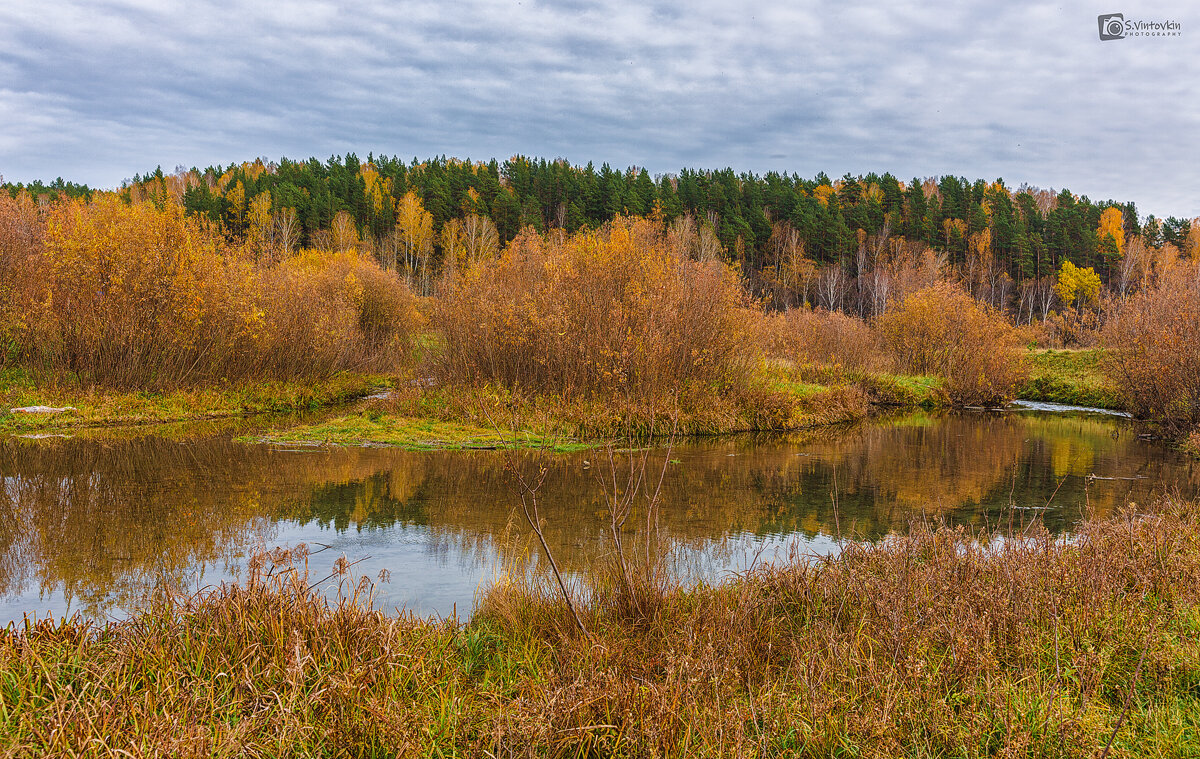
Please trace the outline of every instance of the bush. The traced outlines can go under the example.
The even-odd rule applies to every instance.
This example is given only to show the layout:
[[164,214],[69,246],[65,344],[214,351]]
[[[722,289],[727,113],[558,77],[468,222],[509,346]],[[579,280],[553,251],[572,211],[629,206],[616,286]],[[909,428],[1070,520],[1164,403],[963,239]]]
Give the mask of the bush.
[[445,381],[500,384],[516,390],[570,397],[618,393],[652,400],[694,384],[723,392],[748,378],[755,356],[749,334],[750,310],[734,271],[722,263],[693,261],[667,239],[655,223],[641,219],[618,218],[596,231],[539,236],[527,230],[514,240],[500,258],[475,265],[443,285],[442,297],[434,306],[434,320],[447,340],[439,371]]
[[12,361],[109,387],[164,388],[225,379],[311,377],[348,369],[379,368],[398,359],[416,324],[415,298],[399,279],[354,254],[308,253],[275,265],[256,263],[246,251],[227,244],[220,235],[172,204],[163,209],[102,196],[92,203],[68,201],[48,207],[29,234],[30,211],[15,201],[0,207],[0,333],[12,344]]
[[1108,369],[1134,415],[1166,424],[1169,428],[1181,432],[1200,424],[1200,263],[1178,263],[1165,268],[1154,284],[1136,294],[1114,313],[1103,331],[1103,342],[1111,349]]
[[31,252],[41,248],[44,225],[37,207],[27,193],[22,193],[16,198],[10,197],[7,192],[0,192],[0,366],[19,348],[20,333],[27,320],[27,310],[35,301],[39,283],[45,280],[40,260],[34,260]]
[[294,375],[319,376],[350,368],[384,370],[398,366],[407,356],[420,319],[414,295],[397,274],[383,270],[371,260],[352,252],[305,251],[261,273],[261,301],[265,315],[259,340],[270,348],[259,353],[255,374],[280,377]]
[[764,318],[764,341],[768,351],[773,355],[802,363],[840,365],[848,368],[875,370],[883,368],[887,358],[881,354],[876,335],[865,321],[851,315],[819,309],[795,308]]
[[1013,396],[1014,389],[1023,379],[1020,336],[1001,315],[975,300],[956,286],[943,283],[913,293],[879,320],[878,327],[884,344],[900,371],[916,374],[935,374],[945,378],[947,391],[952,401],[959,404],[985,404],[1005,402]]

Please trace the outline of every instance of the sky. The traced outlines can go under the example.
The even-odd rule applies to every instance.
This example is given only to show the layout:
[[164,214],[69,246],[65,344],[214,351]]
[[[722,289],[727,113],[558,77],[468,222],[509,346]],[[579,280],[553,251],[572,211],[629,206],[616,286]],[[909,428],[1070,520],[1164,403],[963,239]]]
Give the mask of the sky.
[[[1071,191],[1098,200],[1134,201],[1142,215],[1200,217],[1200,6],[1183,2],[1140,4],[1006,2],[714,2],[417,0],[413,2],[94,0],[4,0],[0,5],[0,174],[8,181],[63,178],[106,188],[147,170],[271,159],[355,153],[502,160],[514,154],[647,168],[653,175],[694,168],[797,172],[803,177],[891,172],[903,180],[948,174]],[[1099,40],[1097,15],[1121,11],[1127,21],[1177,21],[1180,36]]]

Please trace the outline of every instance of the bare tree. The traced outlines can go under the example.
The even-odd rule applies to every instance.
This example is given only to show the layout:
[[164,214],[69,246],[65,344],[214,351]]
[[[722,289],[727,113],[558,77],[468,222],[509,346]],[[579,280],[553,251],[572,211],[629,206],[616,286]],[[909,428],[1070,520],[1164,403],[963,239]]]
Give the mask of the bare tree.
[[273,223],[275,230],[275,241],[284,254],[290,254],[299,244],[301,231],[296,209],[291,207],[283,207],[273,217]]
[[707,220],[701,223],[698,234],[697,259],[703,262],[721,260],[723,248],[716,233],[716,225],[713,221],[717,218],[715,212],[709,211]]
[[1117,266],[1115,280],[1116,288],[1120,299],[1124,300],[1131,292],[1144,275],[1148,256],[1145,244],[1141,236],[1134,236],[1127,242],[1124,253]]
[[472,213],[467,215],[462,222],[462,242],[465,252],[467,266],[473,265],[484,259],[494,258],[499,252],[499,237],[496,227],[488,217]]
[[836,263],[822,268],[818,276],[816,288],[818,304],[830,311],[841,311],[844,304],[845,294],[848,285],[846,273],[840,264]]

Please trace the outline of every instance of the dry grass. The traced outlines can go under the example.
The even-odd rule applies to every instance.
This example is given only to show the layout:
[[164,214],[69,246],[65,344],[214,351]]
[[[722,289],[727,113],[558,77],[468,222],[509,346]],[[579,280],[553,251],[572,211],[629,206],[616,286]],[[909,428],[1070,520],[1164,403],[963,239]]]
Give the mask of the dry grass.
[[301,572],[263,566],[247,583],[188,599],[161,598],[134,619],[97,629],[78,621],[18,626],[0,637],[0,750],[10,755],[345,756],[664,756],[1063,757],[1194,756],[1200,748],[1200,518],[1196,504],[1164,502],[1155,509],[1084,524],[1070,541],[1034,531],[1004,541],[920,526],[875,545],[849,544],[839,557],[759,569],[713,588],[676,589],[640,584],[633,600],[622,583],[595,583],[578,596],[589,636],[579,632],[564,603],[543,585],[502,582],[490,591],[470,624],[384,616],[363,602],[368,585],[344,579],[342,601],[327,604]]

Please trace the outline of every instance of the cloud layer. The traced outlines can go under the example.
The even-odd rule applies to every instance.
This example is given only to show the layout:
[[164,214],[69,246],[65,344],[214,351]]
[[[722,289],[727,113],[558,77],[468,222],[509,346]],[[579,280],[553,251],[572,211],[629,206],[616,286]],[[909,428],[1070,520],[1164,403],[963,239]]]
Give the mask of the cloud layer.
[[1200,107],[1193,86],[1200,78],[1200,18],[1183,3],[1125,16],[1181,21],[1182,37],[1098,41],[1095,6],[1009,2],[979,10],[905,0],[885,4],[762,2],[641,3],[624,0],[549,2],[404,2],[97,0],[6,0],[0,9],[0,168],[8,180],[66,178],[109,187],[139,171],[283,156],[299,158],[345,152],[503,159],[515,153],[646,167],[655,173],[694,167],[795,171],[803,175],[891,171],[903,178],[947,173],[1071,190],[1098,199],[1134,200],[1144,213],[1200,216]]

